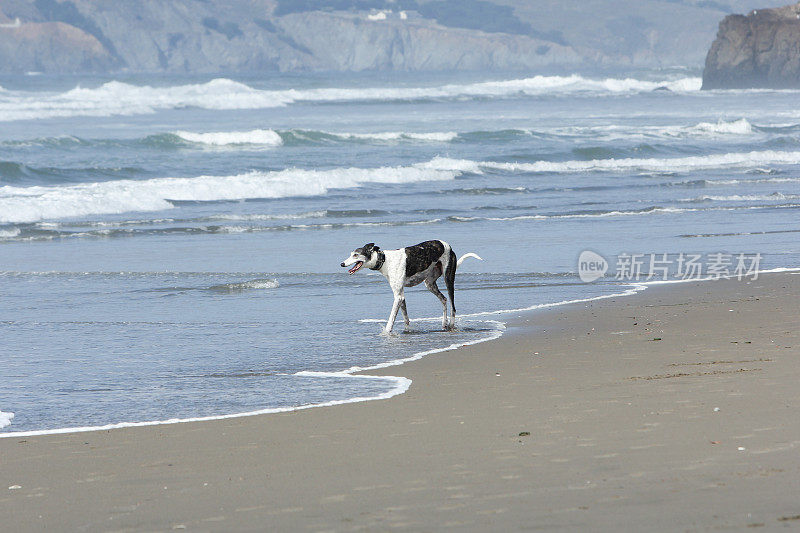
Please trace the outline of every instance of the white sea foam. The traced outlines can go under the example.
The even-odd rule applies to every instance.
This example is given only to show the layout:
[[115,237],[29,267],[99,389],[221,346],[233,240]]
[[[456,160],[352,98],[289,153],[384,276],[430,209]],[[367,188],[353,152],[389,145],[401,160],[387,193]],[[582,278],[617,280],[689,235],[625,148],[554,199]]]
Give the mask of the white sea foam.
[[735,121],[727,122],[721,120],[716,123],[703,122],[694,126],[690,131],[699,133],[722,134],[750,134],[753,130],[751,123],[747,119],[743,118]]
[[736,185],[745,183],[749,184],[760,183],[800,183],[800,177],[796,178],[790,177],[783,177],[777,178],[763,178],[748,180],[732,179],[728,179],[706,180],[706,184],[723,186]]
[[13,238],[19,235],[20,233],[20,229],[18,228],[12,228],[10,229],[0,229],[0,239],[7,238]]
[[6,412],[0,411],[0,428],[6,427],[7,426],[11,424],[14,417],[14,413],[10,412]]
[[654,126],[641,128],[641,133],[645,136],[657,136],[670,138],[697,137],[712,137],[750,135],[754,133],[753,126],[745,117],[734,121],[725,121],[721,119],[716,122],[701,122],[692,126],[672,126],[658,127]]
[[569,76],[535,76],[530,78],[485,82],[466,85],[447,85],[442,88],[446,94],[462,94],[480,96],[510,96],[516,94],[525,94],[532,95],[552,93],[597,92],[618,93],[647,92],[663,87],[676,92],[692,92],[699,91],[702,84],[701,78],[695,77],[688,77],[675,80],[653,81],[648,81],[631,78],[618,79],[616,78],[592,79],[577,75]]
[[779,193],[775,193],[767,195],[705,195],[692,198],[688,198],[680,199],[681,202],[700,202],[709,201],[732,202],[770,201],[781,200],[795,200],[800,199],[800,195],[796,195]]
[[221,78],[200,84],[162,87],[139,86],[117,81],[108,82],[97,88],[87,88],[77,87],[64,93],[51,93],[16,91],[3,94],[0,98],[0,121],[7,121],[58,117],[131,115],[152,113],[158,110],[191,107],[221,110],[264,108],[283,106],[293,100],[285,91],[259,91],[237,81]]
[[[247,131],[194,132],[179,130],[171,133],[187,142],[211,146],[279,146],[284,144],[284,136],[293,136],[301,140],[312,140],[322,135],[326,140],[335,139],[342,141],[389,142],[418,142],[447,143],[459,138],[463,133],[452,131],[419,132],[403,131],[371,132],[337,132],[321,130],[290,129],[286,130],[256,129]],[[597,141],[629,140],[636,139],[647,141],[655,137],[672,138],[733,135],[748,135],[754,133],[753,126],[746,118],[733,121],[703,122],[691,126],[679,125],[655,126],[610,124],[599,126],[575,126],[551,128],[510,130],[520,135],[549,135],[586,138]],[[17,147],[47,144],[78,144],[94,142],[67,135],[52,137],[0,141],[0,145],[6,144]],[[508,129],[498,132],[466,132],[476,134],[507,133]],[[770,123],[767,127],[780,127]]]
[[384,141],[391,141],[408,140],[434,142],[449,142],[458,137],[458,132],[429,132],[425,133],[405,132],[390,132],[368,133],[345,133],[325,132],[326,134],[338,137],[344,139],[354,139]]
[[248,131],[215,132],[199,133],[184,131],[179,131],[173,132],[179,137],[190,142],[215,146],[223,146],[244,144],[253,145],[280,146],[283,142],[281,136],[275,131],[268,129],[257,129]]
[[255,290],[266,290],[278,288],[280,285],[278,281],[274,279],[256,279],[249,281],[219,285],[210,288],[213,290],[236,291]]
[[746,118],[731,121],[703,122],[692,125],[668,125],[650,126],[642,125],[634,126],[618,124],[610,124],[599,126],[575,126],[536,130],[522,130],[529,135],[544,134],[563,136],[575,136],[589,139],[606,141],[627,140],[639,140],[646,141],[656,138],[665,138],[669,139],[691,137],[716,137],[738,135],[749,135],[754,133],[753,126]]
[[[136,211],[159,211],[173,208],[171,201],[212,201],[323,195],[333,188],[355,188],[371,183],[407,183],[438,180],[451,180],[464,173],[507,172],[558,173],[629,170],[654,171],[686,171],[715,168],[744,168],[769,164],[800,164],[800,152],[755,151],[676,158],[640,158],[577,160],[557,162],[543,161],[520,163],[477,161],[439,157],[406,167],[344,168],[325,170],[290,169],[270,172],[255,171],[231,176],[201,176],[194,178],[162,178],[146,180],[124,180],[45,187],[41,186],[24,187],[0,186],[0,223],[24,223],[101,214],[114,214]],[[769,178],[755,181],[795,181],[799,178]],[[718,180],[719,185],[734,181]]]
[[648,91],[661,87],[665,87],[678,92],[690,92],[699,91],[702,83],[701,78],[696,77],[667,81],[653,82],[630,78],[620,79],[609,78],[603,79],[592,79],[577,75],[569,76],[536,76],[528,78],[480,82],[468,84],[450,84],[439,86],[410,88],[405,87],[360,88],[330,88],[284,91],[294,101],[401,100],[435,98],[481,97],[508,97],[521,95],[568,94],[579,92],[614,93],[630,93]]
[[0,121],[8,121],[58,117],[131,115],[152,113],[158,110],[194,107],[217,110],[256,109],[283,106],[296,102],[375,101],[441,98],[478,97],[512,97],[521,95],[566,94],[585,92],[616,94],[651,91],[659,87],[666,87],[677,92],[692,92],[700,89],[701,78],[691,78],[657,82],[632,79],[592,79],[573,74],[572,76],[536,76],[530,78],[425,87],[328,88],[275,90],[256,89],[243,83],[223,78],[215,79],[205,83],[165,87],[139,86],[113,80],[95,88],[78,87],[62,93],[21,91],[0,91]]
[[462,172],[480,173],[489,170],[509,172],[559,173],[628,170],[657,171],[686,171],[717,168],[745,168],[758,165],[771,164],[800,164],[800,151],[753,151],[674,158],[631,158],[560,161],[562,162],[540,161],[529,163],[480,162],[476,161],[438,157],[423,165],[433,170],[456,170]]
[[[97,431],[103,431],[122,428],[205,421],[238,418],[249,416],[287,412],[307,409],[317,407],[323,407],[376,400],[387,399],[407,391],[412,381],[406,377],[387,376],[351,375],[347,373],[307,373],[306,377],[348,377],[354,379],[387,381],[394,384],[389,391],[374,396],[349,398],[345,399],[290,407],[269,408],[239,413],[211,416],[180,419],[176,418],[166,420],[137,422],[125,422],[96,426],[73,427],[41,430],[0,433],[0,438],[13,438],[29,436]],[[295,375],[303,376],[302,372]]]
[[238,285],[245,289],[254,289],[261,290],[278,288],[280,286],[278,281],[273,279],[268,279],[264,280],[253,280],[246,282],[241,283]]
[[256,221],[279,220],[304,219],[311,218],[321,218],[326,216],[327,211],[308,211],[310,212],[279,214],[246,214],[242,215],[236,214],[220,214],[210,216],[202,220],[213,221]]
[[497,221],[502,222],[528,220],[569,219],[592,218],[600,218],[626,216],[639,216],[663,213],[680,213],[684,212],[697,211],[697,209],[691,208],[655,207],[649,209],[633,210],[617,210],[593,213],[575,213],[553,214],[520,215],[505,217],[474,217],[454,216],[450,219],[464,222],[479,221]]
[[123,180],[48,187],[38,186],[26,187],[0,186],[0,223],[28,223],[43,220],[102,214],[114,214],[135,211],[159,211],[173,208],[171,201],[203,201],[236,200],[251,198],[274,198],[323,195],[333,188],[354,188],[371,183],[407,183],[436,180],[451,180],[460,173],[455,170],[433,170],[416,165],[407,167],[343,168],[328,170],[310,170],[292,169],[270,172],[252,172],[230,176],[202,176],[194,178],[162,178],[138,181],[134,180]]
[[[349,222],[345,223],[341,222],[333,223],[309,224],[295,224],[288,226],[284,226],[280,229],[288,228],[302,230],[328,229],[346,227],[372,227],[410,225],[421,225],[434,224],[442,221],[441,217],[432,219],[403,221],[360,222]],[[268,228],[258,228],[261,229],[270,229]]]
[[211,109],[240,109],[282,106],[289,102],[274,93],[264,94],[244,84],[227,79],[217,79],[201,84],[164,87],[138,86],[116,81],[108,82],[97,88],[85,88],[79,87],[63,93],[49,93],[17,91],[6,93],[0,99],[0,119],[5,121],[57,117],[130,115],[151,113],[161,109],[196,107]]
[[451,217],[452,220],[465,222],[480,221],[489,221],[502,222],[532,220],[569,219],[595,218],[618,217],[645,216],[657,214],[674,214],[690,212],[705,211],[755,210],[767,208],[796,208],[800,206],[796,204],[772,204],[768,205],[738,206],[724,206],[701,208],[655,207],[648,209],[626,211],[622,210],[609,211],[596,213],[573,213],[542,215],[521,215],[505,217]]

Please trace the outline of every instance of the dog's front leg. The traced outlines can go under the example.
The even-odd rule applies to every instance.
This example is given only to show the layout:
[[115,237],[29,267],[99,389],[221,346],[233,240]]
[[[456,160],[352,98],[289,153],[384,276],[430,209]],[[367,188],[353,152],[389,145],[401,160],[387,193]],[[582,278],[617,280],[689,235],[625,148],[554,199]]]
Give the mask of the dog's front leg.
[[394,300],[392,309],[388,320],[384,330],[385,333],[389,333],[392,329],[399,309],[401,305],[404,301],[404,294],[402,290],[394,293]]

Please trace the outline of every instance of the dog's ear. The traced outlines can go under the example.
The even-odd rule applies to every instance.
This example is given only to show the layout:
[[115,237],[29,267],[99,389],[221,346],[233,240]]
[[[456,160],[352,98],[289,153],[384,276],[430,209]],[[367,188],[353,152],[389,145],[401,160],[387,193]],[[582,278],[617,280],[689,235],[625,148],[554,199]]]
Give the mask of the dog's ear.
[[377,251],[378,249],[375,245],[374,243],[367,243],[369,244],[365,244],[362,248],[362,254],[368,258],[370,257],[373,251]]

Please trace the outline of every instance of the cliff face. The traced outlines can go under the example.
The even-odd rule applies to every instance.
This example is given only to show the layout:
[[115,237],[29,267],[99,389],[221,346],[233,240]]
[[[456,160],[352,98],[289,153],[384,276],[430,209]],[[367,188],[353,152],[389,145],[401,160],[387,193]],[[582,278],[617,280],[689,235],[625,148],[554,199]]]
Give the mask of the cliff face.
[[77,72],[114,70],[180,72],[288,71],[309,70],[403,70],[518,69],[557,64],[568,65],[597,60],[602,54],[524,35],[493,33],[442,26],[434,20],[418,17],[403,19],[396,15],[385,19],[369,20],[369,11],[305,11],[276,16],[274,0],[227,0],[223,10],[220,3],[201,0],[146,0],[131,2],[112,0],[0,0],[0,72]]
[[730,88],[800,88],[800,3],[780,8],[753,11],[746,15],[730,15],[720,23],[718,34],[707,55],[703,77],[703,89]]
[[340,13],[327,13],[317,11],[283,16],[275,22],[286,35],[293,35],[298,48],[306,50],[323,65],[334,70],[472,70],[491,69],[512,70],[554,65],[579,64],[599,55],[586,51],[578,51],[570,47],[525,36],[496,33],[492,34],[456,28],[447,28],[422,20],[416,21],[388,20],[377,23],[364,22],[359,16]]
[[323,70],[525,70],[546,67],[663,67],[699,64],[698,50],[706,50],[722,12],[751,0],[594,0],[584,4],[551,0],[316,0],[0,0],[0,72],[195,72],[200,73]]
[[115,56],[126,69],[134,71],[196,72],[267,71],[289,70],[302,65],[312,69],[318,65],[307,53],[296,48],[281,35],[267,19],[273,6],[267,1],[231,1],[226,11],[210,3],[193,0],[147,0],[131,2],[122,2],[114,0],[72,0],[78,10],[94,23],[96,33],[101,34],[107,42],[112,43]]
[[119,64],[95,37],[73,26],[59,22],[32,22],[24,25],[17,19],[13,20],[0,16],[0,72],[62,72],[101,71],[115,68]]

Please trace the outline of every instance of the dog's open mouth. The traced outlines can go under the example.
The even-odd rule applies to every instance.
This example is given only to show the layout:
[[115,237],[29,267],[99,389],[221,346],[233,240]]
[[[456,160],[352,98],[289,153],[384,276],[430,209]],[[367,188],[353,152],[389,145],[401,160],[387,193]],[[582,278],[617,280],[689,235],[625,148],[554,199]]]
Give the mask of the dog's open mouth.
[[352,268],[348,271],[351,275],[358,271],[363,265],[365,263],[362,261],[357,261]]

